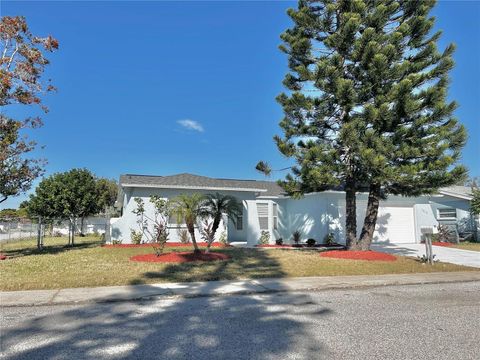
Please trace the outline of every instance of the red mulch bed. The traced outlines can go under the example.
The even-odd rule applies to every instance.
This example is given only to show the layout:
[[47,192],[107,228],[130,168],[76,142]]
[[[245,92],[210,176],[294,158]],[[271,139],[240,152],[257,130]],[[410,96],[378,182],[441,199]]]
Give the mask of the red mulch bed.
[[[150,247],[153,245],[149,243],[144,243],[142,244],[106,244],[102,245],[102,247],[113,248],[131,248],[146,247]],[[193,243],[187,243],[170,242],[166,243],[165,247],[193,247]],[[226,245],[221,243],[215,242],[211,244],[212,249],[214,247],[216,248],[231,247],[231,245]],[[196,244],[200,247],[207,247],[207,243],[203,242],[201,242]]]
[[395,261],[398,259],[394,256],[386,253],[373,251],[358,251],[336,250],[331,251],[327,251],[319,254],[322,257],[334,258],[345,259],[357,260],[378,261]]
[[0,260],[6,260],[7,258],[7,256],[3,254],[0,253]]
[[150,254],[138,255],[130,257],[130,261],[149,262],[178,263],[201,261],[205,262],[209,261],[213,261],[228,260],[231,256],[221,253],[206,253],[202,252],[198,254],[194,254],[193,252],[171,252],[157,256],[154,254]]
[[446,242],[432,242],[432,245],[437,246],[448,247],[452,247],[454,244]]

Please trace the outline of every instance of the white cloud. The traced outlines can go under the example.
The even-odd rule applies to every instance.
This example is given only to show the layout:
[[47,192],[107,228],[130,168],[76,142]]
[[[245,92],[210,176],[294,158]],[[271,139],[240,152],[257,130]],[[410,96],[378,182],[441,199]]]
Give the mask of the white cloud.
[[198,122],[194,120],[186,119],[183,120],[179,120],[176,122],[186,129],[200,132],[204,132],[204,129],[202,125]]

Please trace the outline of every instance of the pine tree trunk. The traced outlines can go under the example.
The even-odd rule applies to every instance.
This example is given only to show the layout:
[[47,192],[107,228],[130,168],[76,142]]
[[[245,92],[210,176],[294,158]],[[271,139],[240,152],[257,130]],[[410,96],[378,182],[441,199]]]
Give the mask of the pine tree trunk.
[[187,224],[187,226],[189,233],[191,237],[192,243],[194,247],[194,254],[196,254],[200,253],[200,251],[196,242],[194,229],[194,225],[192,224]]
[[366,213],[359,241],[359,250],[369,250],[371,245],[376,224],[378,216],[378,212],[380,197],[380,189],[381,189],[379,184],[371,184],[370,187]]
[[346,245],[347,249],[354,249],[357,247],[356,228],[356,191],[354,186],[353,181],[347,179],[346,186]]

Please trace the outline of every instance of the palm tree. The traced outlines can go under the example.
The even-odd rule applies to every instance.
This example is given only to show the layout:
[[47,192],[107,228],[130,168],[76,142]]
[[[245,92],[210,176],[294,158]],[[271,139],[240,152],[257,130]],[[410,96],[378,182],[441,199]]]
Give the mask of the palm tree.
[[195,237],[195,224],[197,223],[197,219],[202,216],[205,212],[203,206],[205,198],[202,194],[194,193],[190,195],[185,194],[181,194],[176,197],[172,200],[172,214],[176,216],[178,222],[183,221],[186,225],[192,241],[194,248],[194,253],[196,254],[200,253]]
[[242,216],[243,210],[241,203],[233,196],[216,193],[214,194],[208,194],[205,196],[200,216],[204,218],[209,217],[213,218],[213,224],[211,230],[212,235],[211,239],[208,243],[206,252],[209,252],[210,246],[224,214],[234,223],[236,223],[238,217]]

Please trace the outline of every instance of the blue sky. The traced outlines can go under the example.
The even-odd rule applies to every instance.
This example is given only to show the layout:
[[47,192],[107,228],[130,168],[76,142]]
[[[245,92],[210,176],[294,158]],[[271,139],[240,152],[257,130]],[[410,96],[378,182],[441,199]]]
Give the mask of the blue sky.
[[[274,98],[283,90],[281,82],[287,68],[287,59],[278,49],[280,33],[291,24],[285,11],[296,3],[283,1],[147,2],[37,2],[2,1],[1,15],[24,15],[35,35],[52,35],[60,41],[60,51],[50,56],[51,64],[46,74],[58,88],[58,92],[44,98],[51,111],[43,117],[45,126],[31,134],[43,147],[34,154],[48,159],[47,174],[84,166],[102,177],[117,178],[122,173],[156,174],[163,175],[186,172],[215,177],[238,178],[263,178],[253,168],[260,159],[268,160],[274,168],[286,165],[271,139],[279,130],[278,123],[283,113]],[[480,3],[471,1],[440,1],[433,13],[437,18],[436,28],[444,30],[440,45],[455,42],[458,47],[455,57],[457,66],[453,69],[450,96],[461,104],[456,114],[469,131],[470,138],[463,154],[463,163],[469,167],[473,176],[480,175],[479,147],[480,135],[478,108],[480,97]],[[1,207],[16,207],[25,197],[21,196],[2,202]],[[35,113],[34,108],[12,110],[18,116]]]

